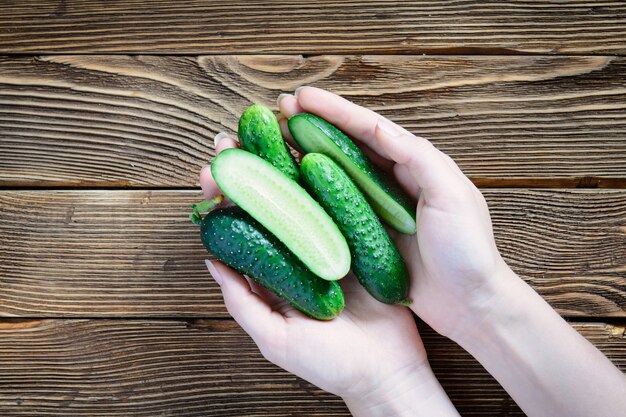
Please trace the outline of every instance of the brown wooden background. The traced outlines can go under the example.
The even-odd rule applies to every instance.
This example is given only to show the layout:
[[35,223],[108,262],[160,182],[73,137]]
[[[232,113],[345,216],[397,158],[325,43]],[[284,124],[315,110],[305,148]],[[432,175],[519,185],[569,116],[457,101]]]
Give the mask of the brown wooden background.
[[[214,155],[212,136],[220,130],[235,132],[238,114],[253,101],[274,107],[277,95],[305,84],[324,87],[372,108],[429,139],[452,156],[484,192],[491,208],[498,245],[511,266],[579,330],[622,369],[626,368],[626,4],[621,1],[443,1],[401,2],[379,1],[274,2],[14,0],[0,6],[0,198],[0,416],[64,415],[287,416],[347,416],[343,402],[264,361],[251,340],[227,316],[218,290],[205,269],[197,229],[187,221],[188,205],[199,199],[197,173]],[[465,352],[419,323],[434,369],[462,415],[523,415],[495,381]]]

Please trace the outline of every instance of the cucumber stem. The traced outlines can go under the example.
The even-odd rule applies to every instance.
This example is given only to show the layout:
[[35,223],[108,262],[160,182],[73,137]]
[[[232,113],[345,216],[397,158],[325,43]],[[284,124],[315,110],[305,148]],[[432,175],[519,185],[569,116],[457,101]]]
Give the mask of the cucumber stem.
[[398,304],[409,308],[412,303],[412,299],[408,298],[399,302]]
[[197,204],[192,204],[191,207],[193,211],[189,216],[190,220],[197,225],[201,225],[202,219],[202,214],[207,212],[223,201],[224,195],[220,194],[212,199],[208,200],[204,200]]

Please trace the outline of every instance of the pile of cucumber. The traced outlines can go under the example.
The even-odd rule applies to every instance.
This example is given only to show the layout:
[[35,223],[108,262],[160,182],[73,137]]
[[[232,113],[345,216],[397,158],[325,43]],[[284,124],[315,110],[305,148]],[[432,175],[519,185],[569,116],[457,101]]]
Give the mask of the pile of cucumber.
[[369,293],[383,303],[408,305],[409,278],[406,265],[378,217],[400,233],[413,234],[416,228],[414,203],[391,179],[376,168],[353,142],[337,128],[315,115],[303,113],[292,116],[288,122],[290,132],[305,154],[298,166],[282,136],[278,121],[271,110],[256,103],[244,111],[239,122],[239,137],[241,149],[227,149],[216,156],[211,167],[213,177],[221,190],[236,206],[212,208],[220,199],[195,205],[192,220],[201,225],[201,237],[204,245],[217,259],[255,280],[309,316],[321,320],[333,319],[343,310],[345,303],[342,290],[337,281],[347,275],[350,269]]

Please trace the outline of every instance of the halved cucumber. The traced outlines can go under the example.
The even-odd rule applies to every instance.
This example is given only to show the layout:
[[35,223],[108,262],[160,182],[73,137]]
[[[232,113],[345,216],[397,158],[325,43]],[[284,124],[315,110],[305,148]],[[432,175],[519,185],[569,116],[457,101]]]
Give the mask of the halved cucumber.
[[401,190],[399,186],[377,170],[358,147],[342,132],[334,126],[317,116],[306,113],[300,113],[291,117],[288,122],[289,129],[296,142],[307,153],[321,153],[330,157],[346,171],[363,192],[376,213],[388,224],[401,233],[412,234],[416,232],[415,206],[409,196]]
[[235,148],[222,151],[214,160],[211,168],[214,179],[223,193],[271,232],[291,250],[313,273],[326,280],[336,280],[345,276],[350,268],[351,259],[349,249],[345,239],[334,222],[315,200],[298,184],[284,175],[268,162],[253,154]]

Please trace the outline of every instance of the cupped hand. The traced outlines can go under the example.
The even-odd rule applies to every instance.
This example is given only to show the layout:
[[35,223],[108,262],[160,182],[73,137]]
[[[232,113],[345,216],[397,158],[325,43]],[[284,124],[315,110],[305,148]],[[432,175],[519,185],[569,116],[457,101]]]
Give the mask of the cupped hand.
[[455,339],[489,312],[489,303],[507,268],[496,247],[487,205],[481,193],[462,172],[452,159],[437,149],[426,139],[418,137],[378,114],[324,90],[311,87],[302,87],[293,95],[280,95],[279,105],[283,118],[280,123],[284,134],[293,143],[286,125],[286,119],[298,112],[310,112],[325,119],[353,138],[373,161],[389,171],[417,202],[417,235],[404,235],[390,231],[391,235],[408,265],[411,276],[412,310],[438,332]]
[[[340,281],[345,294],[346,307],[338,317],[328,322],[318,321],[307,317],[250,280],[220,262],[206,262],[211,273],[220,285],[226,306],[230,314],[254,340],[262,353],[268,360],[326,390],[347,399],[374,396],[389,398],[389,393],[381,393],[380,389],[397,387],[404,378],[408,379],[421,374],[431,375],[424,350],[411,312],[405,307],[381,304],[367,294],[354,277],[349,276]],[[213,198],[219,190],[211,175],[209,167],[205,167],[199,176],[205,198]],[[237,142],[223,134],[216,136],[216,152],[237,146]]]

